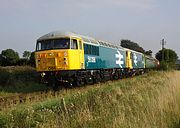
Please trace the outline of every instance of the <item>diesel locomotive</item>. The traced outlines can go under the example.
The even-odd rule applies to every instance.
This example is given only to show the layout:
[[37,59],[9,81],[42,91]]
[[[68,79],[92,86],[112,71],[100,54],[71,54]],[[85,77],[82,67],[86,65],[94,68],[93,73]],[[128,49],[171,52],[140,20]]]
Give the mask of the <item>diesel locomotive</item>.
[[109,80],[116,80],[125,77],[131,76],[135,74],[140,74],[144,73],[147,69],[157,68],[159,64],[158,60],[152,57],[144,55],[143,53],[138,52],[125,48],[103,41],[94,39],[94,38],[78,34],[71,32],[51,32],[41,37],[37,40],[36,47],[35,57],[36,65],[36,69],[41,75],[41,81],[55,87],[59,86],[59,83],[65,83],[70,86],[81,86],[87,84],[91,84]]

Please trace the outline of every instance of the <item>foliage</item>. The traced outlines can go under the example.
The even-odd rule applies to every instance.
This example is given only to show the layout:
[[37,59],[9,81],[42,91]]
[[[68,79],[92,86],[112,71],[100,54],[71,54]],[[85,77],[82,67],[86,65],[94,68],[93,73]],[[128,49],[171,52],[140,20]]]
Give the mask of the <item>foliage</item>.
[[0,55],[0,66],[17,66],[15,65],[22,66],[29,65],[35,67],[35,52],[25,51],[24,50],[23,57],[24,58],[20,58],[18,53],[11,49],[5,49],[7,50],[3,50]]
[[157,54],[156,52],[156,59],[158,59],[160,61],[161,69],[167,70],[173,68],[175,64],[177,59],[178,59],[178,57],[175,51],[170,49],[162,49],[164,50],[160,50]]
[[30,59],[31,53],[30,51],[24,51],[23,53],[23,57],[28,60]]
[[35,52],[32,52],[29,60],[29,65],[35,67]]
[[152,50],[149,50],[144,53],[147,55],[152,56]]
[[24,66],[29,64],[29,60],[25,58],[20,58],[17,64],[20,66]]
[[35,52],[25,51],[24,50],[23,57],[24,58],[20,58],[18,53],[11,49],[5,49],[7,50],[3,50],[0,55],[0,66],[15,66],[17,65],[22,66],[29,65],[35,67]]
[[0,64],[3,66],[9,66],[16,65],[20,58],[19,59],[19,54],[12,49],[5,49],[7,50],[3,50],[0,55]]
[[24,51],[23,56],[24,57],[20,59],[18,63],[19,66],[27,65],[34,66],[35,64],[34,56],[34,52],[26,51]]
[[38,76],[34,68],[26,66],[14,66],[8,67],[8,66],[6,67],[0,67],[0,85],[8,86],[15,85],[19,83],[19,84],[23,84],[24,82],[24,84],[31,81],[35,81],[33,82],[37,81],[38,78],[36,77]]
[[139,43],[136,43],[130,40],[121,40],[121,46],[125,48],[126,48],[137,51],[143,53],[145,53],[145,50],[141,47],[137,44]]

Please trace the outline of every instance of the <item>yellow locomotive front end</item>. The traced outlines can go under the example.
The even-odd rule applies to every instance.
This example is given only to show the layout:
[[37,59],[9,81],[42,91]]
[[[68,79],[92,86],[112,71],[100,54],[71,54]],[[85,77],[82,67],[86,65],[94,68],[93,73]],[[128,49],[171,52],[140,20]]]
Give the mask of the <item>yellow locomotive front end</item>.
[[35,57],[36,55],[36,69],[38,72],[49,71],[66,70],[70,69],[69,68],[68,61],[68,51],[66,50],[50,50],[46,51],[42,51],[36,52]]
[[40,38],[37,42],[35,55],[36,65],[36,70],[39,72],[49,72],[65,70],[77,70],[84,69],[84,53],[82,40],[81,38],[66,34],[63,35],[58,33],[51,33]]

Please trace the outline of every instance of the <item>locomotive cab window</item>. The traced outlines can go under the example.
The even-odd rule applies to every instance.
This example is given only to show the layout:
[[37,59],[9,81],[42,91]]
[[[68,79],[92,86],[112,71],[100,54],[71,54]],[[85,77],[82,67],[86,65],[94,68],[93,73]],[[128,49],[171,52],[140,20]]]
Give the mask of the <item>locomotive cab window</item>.
[[42,49],[41,44],[39,41],[36,46],[36,51],[38,51]]
[[132,52],[130,54],[130,59],[133,59],[133,55],[134,56]]
[[71,49],[78,49],[77,40],[76,39],[72,39],[71,42]]
[[58,39],[52,39],[46,40],[38,41],[36,47],[36,51],[48,50],[55,49],[69,49],[70,43],[70,39],[68,38],[62,38]]

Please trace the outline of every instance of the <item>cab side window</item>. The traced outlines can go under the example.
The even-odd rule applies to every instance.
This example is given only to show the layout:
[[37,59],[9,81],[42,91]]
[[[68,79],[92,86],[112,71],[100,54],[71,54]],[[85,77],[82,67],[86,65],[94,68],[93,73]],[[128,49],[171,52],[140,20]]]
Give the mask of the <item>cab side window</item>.
[[71,42],[71,49],[78,49],[77,40],[73,39]]
[[130,59],[133,59],[133,53],[131,51],[130,55]]
[[79,47],[81,51],[82,49],[82,41],[79,41]]
[[126,57],[130,57],[128,55],[128,51],[126,51]]

